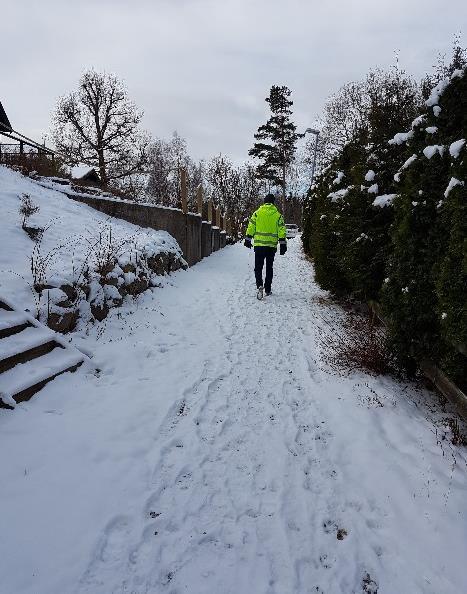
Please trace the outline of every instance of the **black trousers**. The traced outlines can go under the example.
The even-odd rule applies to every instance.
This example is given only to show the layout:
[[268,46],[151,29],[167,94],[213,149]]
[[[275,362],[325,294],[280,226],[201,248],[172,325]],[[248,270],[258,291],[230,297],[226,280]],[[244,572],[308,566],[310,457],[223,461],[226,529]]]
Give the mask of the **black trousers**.
[[258,288],[263,286],[263,268],[265,260],[266,262],[266,275],[264,285],[265,292],[270,292],[273,276],[273,263],[276,252],[276,248],[262,246],[254,247],[255,255],[255,272],[256,284]]

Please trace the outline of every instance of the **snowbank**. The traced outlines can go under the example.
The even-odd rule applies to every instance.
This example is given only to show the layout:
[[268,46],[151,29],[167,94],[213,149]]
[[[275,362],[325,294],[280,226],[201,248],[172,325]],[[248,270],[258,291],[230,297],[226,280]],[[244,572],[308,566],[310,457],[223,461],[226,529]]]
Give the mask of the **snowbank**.
[[[19,307],[33,311],[37,306],[37,296],[31,288],[35,280],[30,265],[34,264],[36,277],[40,276],[42,284],[50,284],[56,287],[74,283],[88,266],[112,252],[123,262],[134,262],[144,254],[147,258],[167,251],[181,257],[181,251],[176,241],[166,232],[142,228],[122,220],[109,217],[85,205],[71,200],[61,193],[41,186],[16,172],[0,166],[0,201],[2,212],[0,227],[0,293],[15,302]],[[27,194],[40,209],[28,219],[27,226],[43,230],[41,242],[35,243],[21,227],[21,218],[18,211],[22,194]]]

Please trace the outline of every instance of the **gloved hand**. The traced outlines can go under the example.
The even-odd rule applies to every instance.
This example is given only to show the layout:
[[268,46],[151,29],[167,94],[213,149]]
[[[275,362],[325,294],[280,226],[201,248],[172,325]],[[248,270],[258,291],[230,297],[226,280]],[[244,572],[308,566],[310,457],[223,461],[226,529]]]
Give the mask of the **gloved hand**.
[[251,237],[245,237],[244,244],[247,248],[251,249],[252,245],[251,241]]
[[286,253],[287,249],[287,243],[285,242],[281,242],[279,246],[280,254],[280,255],[284,255]]

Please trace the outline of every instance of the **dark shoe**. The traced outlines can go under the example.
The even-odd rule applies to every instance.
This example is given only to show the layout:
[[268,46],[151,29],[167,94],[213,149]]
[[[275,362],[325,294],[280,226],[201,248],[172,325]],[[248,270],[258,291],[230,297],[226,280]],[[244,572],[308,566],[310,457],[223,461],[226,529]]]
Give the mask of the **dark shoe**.
[[266,296],[270,296],[272,294],[272,290],[265,290],[265,294]]

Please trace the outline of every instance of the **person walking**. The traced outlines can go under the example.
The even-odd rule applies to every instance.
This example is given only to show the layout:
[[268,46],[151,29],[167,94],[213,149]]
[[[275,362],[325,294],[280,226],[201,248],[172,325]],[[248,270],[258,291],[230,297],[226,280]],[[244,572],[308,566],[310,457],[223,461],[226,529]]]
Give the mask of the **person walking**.
[[[263,299],[263,290],[267,296],[271,294],[271,290],[273,275],[273,264],[278,242],[280,246],[280,255],[284,255],[287,251],[286,230],[283,217],[275,205],[275,196],[269,193],[264,199],[264,204],[257,209],[250,218],[246,233],[244,244],[247,248],[252,248],[252,239],[254,243],[255,261],[255,274],[256,284],[258,291],[257,295],[258,299]],[[263,287],[263,268],[266,261],[266,274]]]

